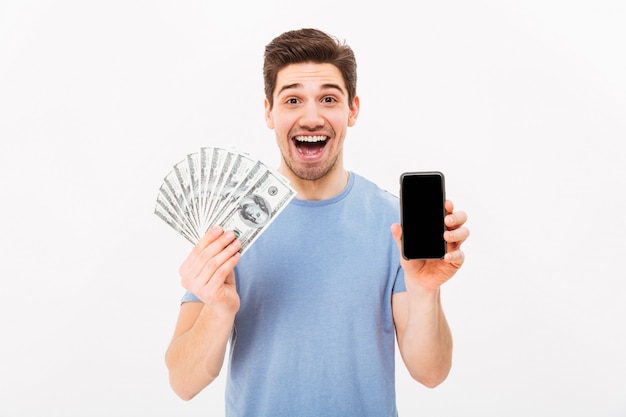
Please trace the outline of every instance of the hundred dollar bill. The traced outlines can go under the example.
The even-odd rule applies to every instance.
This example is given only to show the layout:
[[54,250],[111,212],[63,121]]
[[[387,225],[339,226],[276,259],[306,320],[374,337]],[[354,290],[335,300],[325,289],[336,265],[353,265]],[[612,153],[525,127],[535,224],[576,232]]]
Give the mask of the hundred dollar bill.
[[184,210],[185,213],[191,221],[196,231],[200,230],[200,220],[196,214],[193,202],[193,196],[191,175],[187,158],[186,158],[175,164],[172,171],[174,176],[171,175],[167,178],[172,190],[179,204]]
[[237,154],[228,149],[220,148],[215,149],[220,155],[220,164],[218,167],[216,180],[213,184],[212,192],[210,201],[211,203],[206,217],[210,220],[214,218],[214,214],[221,198],[220,194],[229,175],[235,164],[237,158]]
[[199,228],[203,226],[202,222],[203,220],[200,211],[200,171],[201,167],[200,164],[199,153],[193,153],[187,155],[186,161],[190,184],[190,202],[193,214],[198,223]]
[[216,202],[210,220],[209,228],[215,224],[215,220],[219,218],[232,202],[237,200],[247,189],[251,185],[250,181],[260,175],[263,167],[263,163],[254,160],[245,154],[239,153],[234,158],[227,176],[222,183],[221,188],[217,191],[215,196]]
[[220,148],[213,148],[211,151],[211,157],[206,178],[205,179],[206,181],[203,188],[203,211],[202,213],[203,219],[210,219],[210,214],[213,203],[213,200],[215,196],[215,191],[222,169],[225,160],[227,155],[226,151]]
[[216,150],[224,156],[221,159],[222,163],[219,167],[218,175],[211,191],[212,192],[210,200],[210,204],[208,212],[206,214],[206,218],[210,219],[214,219],[214,212],[220,198],[219,194],[236,158],[237,154],[227,149],[220,148]]
[[295,195],[287,179],[261,162],[234,148],[202,147],[199,152],[189,154],[182,160],[177,163],[164,179],[158,193],[154,213],[192,244],[196,244],[209,228],[219,224],[225,228],[234,230],[243,244],[242,253],[253,243]]
[[172,214],[167,207],[163,206],[160,202],[155,207],[155,214],[169,225],[173,229],[176,231],[191,243],[195,245],[197,243],[197,239],[189,232],[187,230],[184,224],[178,221]]
[[[212,162],[214,153],[212,147],[201,147],[199,152],[200,174],[200,182],[199,187],[200,191],[200,195],[199,212],[201,217],[204,218],[205,209],[207,202],[206,193],[207,195],[207,187],[208,181],[210,174],[210,169],[213,164]],[[204,224],[203,228],[207,226]]]
[[189,220],[181,210],[174,198],[170,193],[165,184],[163,184],[159,190],[155,207],[155,214],[177,231],[184,237],[191,242],[195,244],[199,239],[198,235]]
[[228,206],[216,223],[220,225],[226,230],[233,230],[242,244],[240,251],[243,254],[271,223],[295,196],[295,190],[279,176],[271,170],[265,170],[261,176],[238,199]]

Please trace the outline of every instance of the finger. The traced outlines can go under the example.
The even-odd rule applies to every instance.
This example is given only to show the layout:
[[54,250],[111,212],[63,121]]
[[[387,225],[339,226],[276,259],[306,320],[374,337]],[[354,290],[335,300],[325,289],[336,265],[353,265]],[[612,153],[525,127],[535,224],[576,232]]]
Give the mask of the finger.
[[180,275],[184,275],[188,273],[196,262],[197,259],[200,254],[207,246],[224,233],[222,228],[219,226],[217,226],[212,228],[207,231],[193,248],[190,252],[187,257],[183,262],[179,270]]
[[468,228],[464,227],[459,227],[461,228],[451,230],[447,230],[444,234],[444,240],[449,243],[456,243],[460,245],[463,242],[468,238],[470,233]]
[[208,247],[218,239],[223,236],[225,232],[221,226],[215,226],[208,230],[200,240],[191,252],[197,256],[198,256]]
[[212,243],[198,256],[194,271],[182,277],[182,281],[183,287],[195,293],[208,284],[212,282],[216,285],[222,285],[225,280],[236,264],[240,256],[238,252],[241,248],[241,241],[234,239],[234,232],[227,232]]
[[208,265],[211,266],[222,263],[219,256],[226,247],[232,244],[236,237],[235,233],[232,231],[224,231],[213,240],[204,248],[198,253],[194,263],[193,269],[201,273]]
[[239,261],[241,254],[239,251],[241,248],[241,241],[236,239],[232,242],[227,247],[214,258],[213,257],[214,265],[207,264],[201,276],[209,278],[203,284],[200,279],[198,283],[214,289],[223,285],[232,275],[233,270]]
[[445,200],[444,205],[446,213],[448,213],[450,214],[454,212],[454,205],[452,201],[450,200]]
[[183,287],[187,289],[198,284],[194,283],[200,279],[201,285],[208,280],[211,276],[202,278],[203,271],[208,263],[214,265],[213,257],[219,253],[235,239],[235,234],[231,231],[225,233],[221,227],[208,232],[192,251],[185,263],[181,267],[180,272]]
[[467,220],[467,214],[463,211],[458,211],[445,216],[444,221],[448,229],[453,229],[458,228],[464,224]]
[[444,256],[444,260],[457,268],[460,268],[463,264],[465,259],[464,252],[460,250],[457,250],[449,252]]
[[401,249],[401,245],[402,231],[401,225],[396,223],[391,225],[391,232],[393,237],[396,242],[398,249]]

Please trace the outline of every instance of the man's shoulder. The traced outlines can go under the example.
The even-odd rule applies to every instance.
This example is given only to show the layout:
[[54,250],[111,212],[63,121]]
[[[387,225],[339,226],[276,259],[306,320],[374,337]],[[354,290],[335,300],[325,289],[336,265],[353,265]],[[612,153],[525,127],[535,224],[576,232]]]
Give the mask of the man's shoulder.
[[398,197],[387,190],[383,189],[377,184],[371,180],[357,173],[352,172],[350,174],[354,176],[355,186],[358,192],[364,193],[380,199],[392,205],[396,205],[398,201]]
[[399,214],[399,198],[388,191],[383,189],[378,185],[372,181],[358,174],[354,174],[354,182],[353,193],[351,201],[361,209],[366,207],[377,217],[386,221],[396,221]]

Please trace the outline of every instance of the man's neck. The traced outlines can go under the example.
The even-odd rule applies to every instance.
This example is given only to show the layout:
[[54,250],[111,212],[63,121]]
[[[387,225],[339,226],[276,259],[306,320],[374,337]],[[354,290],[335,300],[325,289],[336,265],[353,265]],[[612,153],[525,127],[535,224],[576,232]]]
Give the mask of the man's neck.
[[331,198],[341,193],[347,185],[349,177],[349,172],[342,168],[332,172],[318,180],[304,180],[295,176],[292,172],[287,173],[280,169],[279,171],[289,179],[293,188],[297,191],[296,198],[303,200],[323,200]]

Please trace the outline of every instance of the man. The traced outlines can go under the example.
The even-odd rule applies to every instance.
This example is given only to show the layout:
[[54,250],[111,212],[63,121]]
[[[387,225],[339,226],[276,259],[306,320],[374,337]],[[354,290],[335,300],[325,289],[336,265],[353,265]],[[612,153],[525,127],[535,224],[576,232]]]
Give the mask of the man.
[[266,46],[264,68],[266,126],[274,130],[282,158],[279,169],[297,191],[296,197],[242,257],[238,252],[241,246],[233,232],[216,227],[208,231],[179,268],[186,292],[166,360],[173,389],[182,399],[191,399],[219,375],[228,346],[230,355],[226,393],[226,416],[343,416],[396,416],[394,373],[395,337],[404,362],[413,378],[431,388],[445,380],[451,367],[452,339],[440,301],[440,287],[462,266],[465,257],[460,247],[468,236],[465,212],[454,212],[452,202],[446,201],[445,235],[449,251],[443,260],[404,260],[400,255],[401,232],[398,199],[360,176],[343,168],[343,145],[347,129],[356,123],[360,103],[356,91],[356,63],[352,49],[317,29],[303,29],[283,33]]
[[269,208],[263,197],[256,195],[243,197],[240,203],[240,215],[246,223],[255,227],[262,227],[270,218]]

